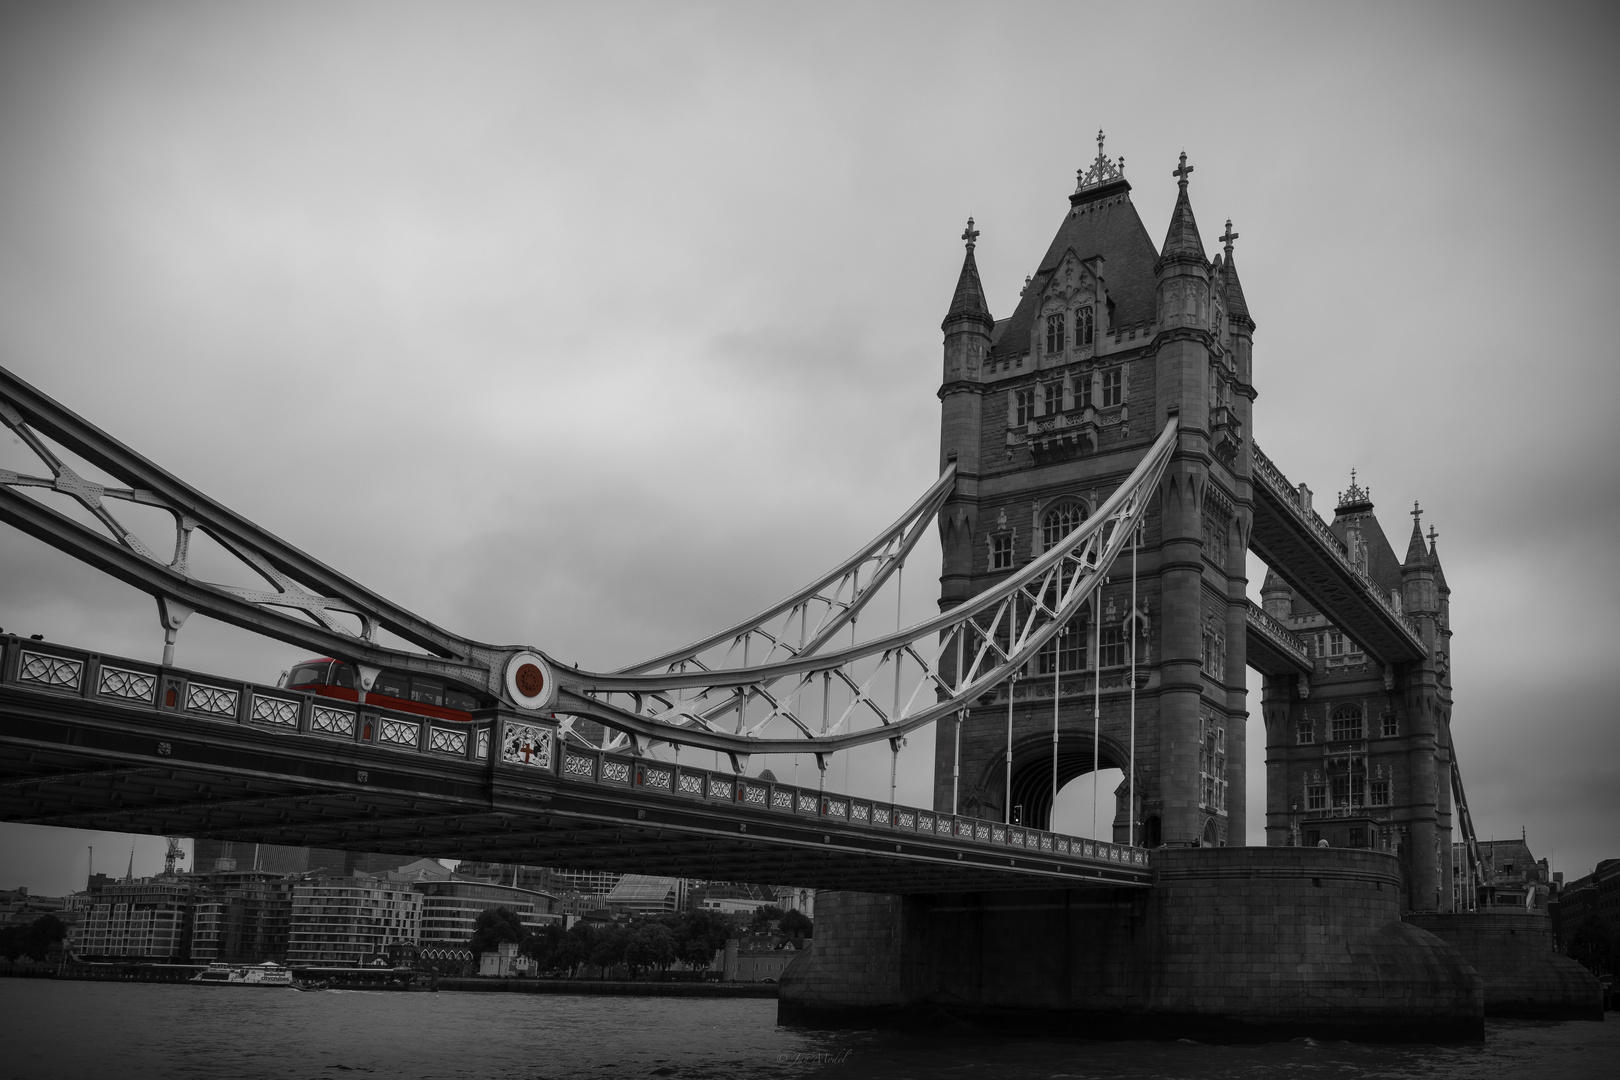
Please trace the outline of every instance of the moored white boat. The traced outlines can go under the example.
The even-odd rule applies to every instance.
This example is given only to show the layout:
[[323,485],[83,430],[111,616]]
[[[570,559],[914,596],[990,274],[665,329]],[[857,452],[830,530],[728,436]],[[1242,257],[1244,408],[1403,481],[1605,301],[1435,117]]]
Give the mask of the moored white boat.
[[207,985],[253,987],[278,987],[289,988],[293,986],[292,974],[290,970],[272,962],[268,961],[257,965],[234,965],[217,961],[191,978],[189,982]]

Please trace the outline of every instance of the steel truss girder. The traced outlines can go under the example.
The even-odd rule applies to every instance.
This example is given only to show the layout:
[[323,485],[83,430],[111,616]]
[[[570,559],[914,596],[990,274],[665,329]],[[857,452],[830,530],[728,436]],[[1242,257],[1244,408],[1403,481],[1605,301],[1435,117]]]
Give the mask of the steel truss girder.
[[[0,519],[155,597],[182,620],[195,610],[244,629],[378,669],[386,666],[449,677],[501,696],[501,664],[517,647],[495,647],[453,634],[376,594],[211,499],[0,367],[0,419],[40,458],[52,476],[40,477],[0,470]],[[186,566],[191,533],[200,528],[267,583],[265,590],[249,590],[202,581]],[[168,511],[175,523],[175,551],[167,565],[118,520],[107,500],[138,503]],[[107,537],[21,492],[28,487],[53,490],[73,497],[113,534]],[[111,488],[82,477],[39,437],[41,433],[128,486]],[[427,656],[379,645],[372,637],[380,626],[432,654]],[[334,611],[358,618],[363,632],[357,637],[331,616]]]
[[[589,717],[639,740],[671,742],[728,753],[735,762],[758,753],[829,753],[879,741],[893,740],[957,711],[1020,670],[1079,612],[1102,582],[1146,516],[1176,443],[1177,421],[1173,416],[1138,466],[1097,512],[1037,559],[998,584],[942,614],[903,630],[850,647],[731,669],[581,676],[580,686],[564,685],[557,711]],[[851,700],[836,724],[817,734],[790,707],[817,678],[836,679],[851,691]],[[909,658],[921,675],[905,705],[885,709],[874,689]],[[750,700],[766,701],[768,714],[732,732],[717,731],[710,719],[730,698],[741,719]],[[786,721],[797,734],[789,738],[762,738],[763,729],[777,719]],[[944,659],[960,641],[963,667],[947,680]],[[869,714],[877,726],[855,730],[856,713]],[[772,695],[770,687],[785,680],[793,683],[785,694]],[[610,700],[614,695],[630,698],[628,706]],[[792,609],[787,601],[771,613]],[[1030,616],[1018,626],[1021,608]],[[933,701],[918,702],[930,690]]]
[[[949,612],[897,632],[839,650],[828,646],[896,573],[954,487],[954,465],[890,528],[829,572],[772,608],[715,635],[612,674],[558,668],[557,714],[593,719],[621,733],[639,751],[644,743],[685,745],[725,752],[739,765],[752,753],[831,752],[885,739],[893,741],[958,709],[1023,668],[1086,603],[1143,519],[1174,445],[1176,422],[1173,417],[1143,460],[1095,515],[1025,568]],[[0,419],[40,457],[50,477],[0,471],[0,519],[157,598],[171,631],[192,611],[374,669],[387,666],[450,677],[517,706],[501,673],[522,646],[494,646],[451,633],[388,601],[211,499],[0,367]],[[268,589],[251,590],[202,581],[186,567],[189,539],[200,528],[267,582]],[[109,508],[108,499],[139,503],[166,510],[175,522],[175,555],[166,565]],[[851,701],[838,720],[817,733],[792,707],[818,675],[847,689]],[[52,490],[75,499],[112,534],[101,534],[22,492],[29,487]],[[877,700],[878,675],[892,674],[909,660],[920,675],[908,699],[886,708]],[[40,433],[128,486],[115,488],[82,477],[40,438]],[[727,642],[743,662],[713,670],[700,654]],[[430,655],[386,647],[373,637],[384,628]],[[953,644],[963,650],[962,666],[948,682],[943,660]],[[796,733],[790,738],[764,738],[766,728],[780,719]],[[358,636],[332,618],[332,612],[351,614],[362,626]],[[735,731],[719,731],[717,720],[735,713]],[[876,720],[877,727],[857,731],[857,714]],[[762,720],[748,720],[755,702],[769,710]],[[749,654],[755,639],[766,645],[762,661]],[[796,644],[789,633],[797,617],[800,633]],[[614,695],[630,697],[630,708],[610,699]]]

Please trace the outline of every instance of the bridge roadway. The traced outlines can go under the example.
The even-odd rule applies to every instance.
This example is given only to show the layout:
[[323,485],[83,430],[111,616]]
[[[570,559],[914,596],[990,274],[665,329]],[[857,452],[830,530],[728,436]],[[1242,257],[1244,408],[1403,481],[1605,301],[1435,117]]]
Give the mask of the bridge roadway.
[[1151,879],[1147,851],[643,758],[607,754],[561,742],[551,717],[488,710],[469,724],[437,720],[0,634],[0,820],[90,829],[520,863],[882,893],[936,893],[1078,885],[1147,886]]

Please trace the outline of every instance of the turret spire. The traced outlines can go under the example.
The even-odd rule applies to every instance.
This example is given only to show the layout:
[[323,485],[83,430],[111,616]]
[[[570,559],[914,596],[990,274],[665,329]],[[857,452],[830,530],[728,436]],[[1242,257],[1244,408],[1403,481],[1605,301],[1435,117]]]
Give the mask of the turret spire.
[[1179,193],[1161,254],[1161,260],[1180,258],[1192,258],[1202,263],[1207,262],[1199,231],[1188,199],[1188,177],[1195,168],[1187,164],[1187,155],[1182,151],[1179,167],[1171,172],[1178,180]]
[[974,219],[970,216],[961,238],[965,243],[966,253],[951,304],[945,319],[945,324],[960,319],[976,320],[990,327],[994,327],[994,320],[989,311],[976,265],[974,252],[980,231],[976,229]]
[[1413,531],[1409,543],[1408,551],[1403,565],[1407,567],[1421,566],[1427,562],[1427,552],[1421,527],[1421,510],[1418,502],[1414,501],[1414,510],[1410,512],[1414,519]]
[[1241,235],[1232,231],[1232,221],[1227,219],[1225,232],[1220,238],[1224,246],[1224,269],[1223,274],[1228,313],[1232,319],[1253,327],[1240,281],[1235,267],[1233,247],[1233,242]]

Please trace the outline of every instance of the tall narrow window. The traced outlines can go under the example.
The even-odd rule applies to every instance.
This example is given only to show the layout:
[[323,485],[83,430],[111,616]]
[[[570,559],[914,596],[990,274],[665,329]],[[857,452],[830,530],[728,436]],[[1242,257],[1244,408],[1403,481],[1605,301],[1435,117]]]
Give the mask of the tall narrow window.
[[1086,517],[1084,509],[1077,504],[1065,503],[1046,512],[1042,519],[1042,536],[1044,549],[1050,549],[1076,528]]
[[1063,390],[1062,383],[1048,383],[1044,388],[1044,406],[1046,414],[1051,415],[1063,410]]
[[1032,390],[1018,390],[1015,397],[1015,424],[1024,425],[1030,422],[1034,415],[1034,396]]
[[1060,352],[1065,348],[1065,318],[1061,312],[1047,316],[1046,324],[1046,352],[1050,354]]
[[1010,569],[1012,565],[1012,538],[1010,534],[1002,534],[992,538],[991,550],[992,556],[992,570]]
[[1085,346],[1093,344],[1094,338],[1094,315],[1092,307],[1088,306],[1080,309],[1076,312],[1076,346]]
[[1107,408],[1121,404],[1122,398],[1122,369],[1116,368],[1104,373],[1102,378],[1103,390],[1103,396],[1102,407]]
[[1099,667],[1122,666],[1126,663],[1125,642],[1122,629],[1117,625],[1103,629],[1100,645]]
[[1386,779],[1376,779],[1370,782],[1371,804],[1375,806],[1390,806],[1390,781]]
[[1341,632],[1335,631],[1329,631],[1329,652],[1330,656],[1342,656],[1345,650],[1344,643],[1344,636]]
[[1093,404],[1092,389],[1092,382],[1089,376],[1082,376],[1077,378],[1074,384],[1074,402],[1077,409],[1091,408]]
[[1399,724],[1397,715],[1393,712],[1387,712],[1382,715],[1381,736],[1387,738],[1399,736]]
[[1296,729],[1296,740],[1299,745],[1314,744],[1314,727],[1309,718],[1305,717],[1298,722]]
[[1199,748],[1201,808],[1217,813],[1225,814],[1226,808],[1226,756],[1224,724],[1214,717],[1200,719],[1200,743]]

